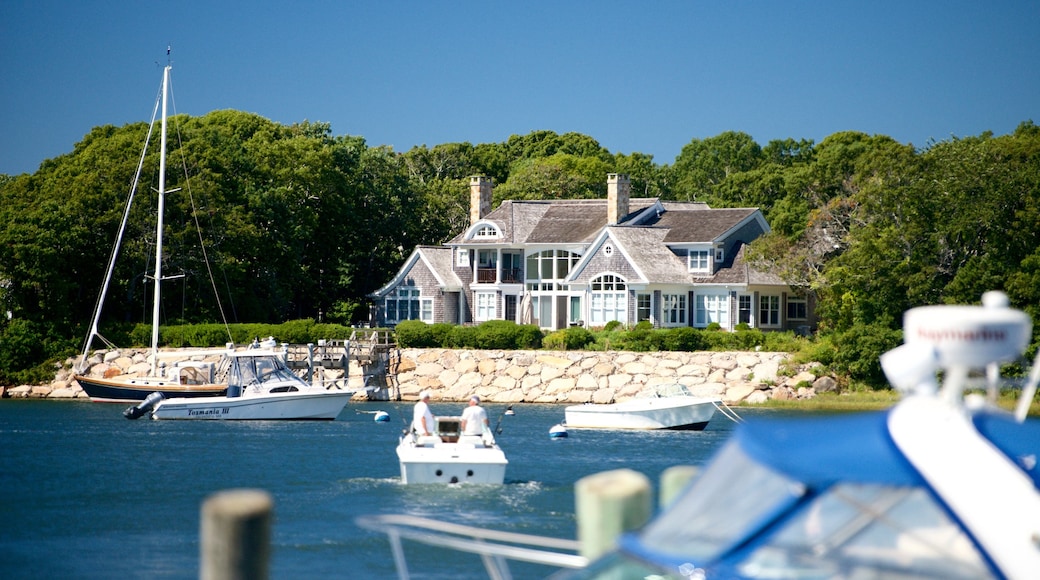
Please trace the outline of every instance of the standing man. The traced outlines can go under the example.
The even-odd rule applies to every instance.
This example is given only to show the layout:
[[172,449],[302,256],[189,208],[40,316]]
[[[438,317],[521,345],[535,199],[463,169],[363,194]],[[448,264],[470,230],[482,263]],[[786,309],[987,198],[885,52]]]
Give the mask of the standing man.
[[420,399],[414,407],[412,427],[414,432],[421,436],[432,435],[435,427],[435,419],[428,405],[431,394],[429,390],[425,390],[420,393]]
[[481,435],[489,428],[489,421],[485,410],[479,405],[480,399],[476,394],[470,397],[468,406],[463,412],[461,418],[461,429],[463,435]]

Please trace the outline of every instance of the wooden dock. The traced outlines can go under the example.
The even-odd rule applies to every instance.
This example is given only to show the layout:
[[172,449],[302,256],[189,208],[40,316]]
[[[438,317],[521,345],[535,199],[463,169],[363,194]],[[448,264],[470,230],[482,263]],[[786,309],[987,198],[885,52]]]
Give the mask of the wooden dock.
[[382,400],[400,400],[400,391],[397,379],[397,372],[401,358],[393,332],[385,329],[356,329],[348,340],[320,340],[316,343],[286,345],[286,361],[288,366],[309,382],[313,382],[316,375],[324,376],[326,369],[342,370],[343,374],[341,380],[345,386],[348,379],[350,364],[354,363],[362,369],[363,387],[371,399]]

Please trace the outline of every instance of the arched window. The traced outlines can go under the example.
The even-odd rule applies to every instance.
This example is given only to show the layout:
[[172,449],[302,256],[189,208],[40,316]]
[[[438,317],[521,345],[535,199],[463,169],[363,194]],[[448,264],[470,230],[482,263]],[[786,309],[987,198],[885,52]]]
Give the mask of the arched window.
[[623,324],[627,324],[627,284],[622,278],[609,274],[605,274],[592,280],[590,284],[590,324],[594,326],[603,325],[613,320],[617,320]]
[[476,238],[495,238],[499,237],[499,233],[497,229],[492,225],[487,224],[483,224],[478,227],[473,237]]

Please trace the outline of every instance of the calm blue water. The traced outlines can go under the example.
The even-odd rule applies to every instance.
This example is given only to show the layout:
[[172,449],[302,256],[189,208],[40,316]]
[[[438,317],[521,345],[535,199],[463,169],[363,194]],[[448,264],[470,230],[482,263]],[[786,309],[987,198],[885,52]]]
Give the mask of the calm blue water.
[[[575,538],[573,485],[580,477],[623,466],[645,473],[655,484],[662,470],[677,464],[700,464],[731,434],[734,424],[717,414],[705,432],[624,432],[572,431],[568,439],[550,440],[548,428],[563,420],[563,405],[517,405],[515,416],[501,417],[504,405],[487,405],[493,426],[501,418],[502,433],[498,438],[510,461],[504,486],[403,486],[394,447],[412,407],[406,403],[351,403],[335,422],[192,422],[128,421],[121,416],[125,406],[67,401],[0,401],[0,578],[194,578],[198,576],[200,506],[207,496],[221,490],[243,487],[266,489],[274,498],[273,552],[270,565],[272,578],[354,577],[359,578],[394,577],[391,549],[384,535],[356,527],[354,517],[365,514],[411,514],[498,529],[567,538]],[[430,578],[483,577],[477,556],[435,553],[434,549],[406,542],[406,554],[413,577]],[[542,577],[547,569],[513,568],[515,577]],[[464,405],[433,405],[434,413],[458,414]],[[391,423],[375,423],[371,411],[389,411]],[[747,418],[769,411],[740,410]]]

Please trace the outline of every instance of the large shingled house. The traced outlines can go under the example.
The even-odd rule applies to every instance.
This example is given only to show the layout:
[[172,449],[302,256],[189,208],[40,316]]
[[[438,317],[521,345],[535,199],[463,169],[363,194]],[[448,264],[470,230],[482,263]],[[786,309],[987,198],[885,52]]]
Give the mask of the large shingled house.
[[730,331],[740,323],[764,330],[806,330],[813,325],[810,305],[779,278],[751,267],[744,259],[746,245],[770,229],[757,208],[711,209],[705,203],[664,201],[654,198],[631,198],[628,175],[609,174],[607,200],[506,201],[491,211],[492,182],[483,176],[470,178],[470,227],[441,246],[417,246],[392,281],[369,296],[373,302],[372,324],[388,327],[406,319],[463,324],[502,319],[533,323],[551,331],[574,325],[600,327],[613,320],[629,325],[648,319],[655,327],[706,327],[713,322]]

